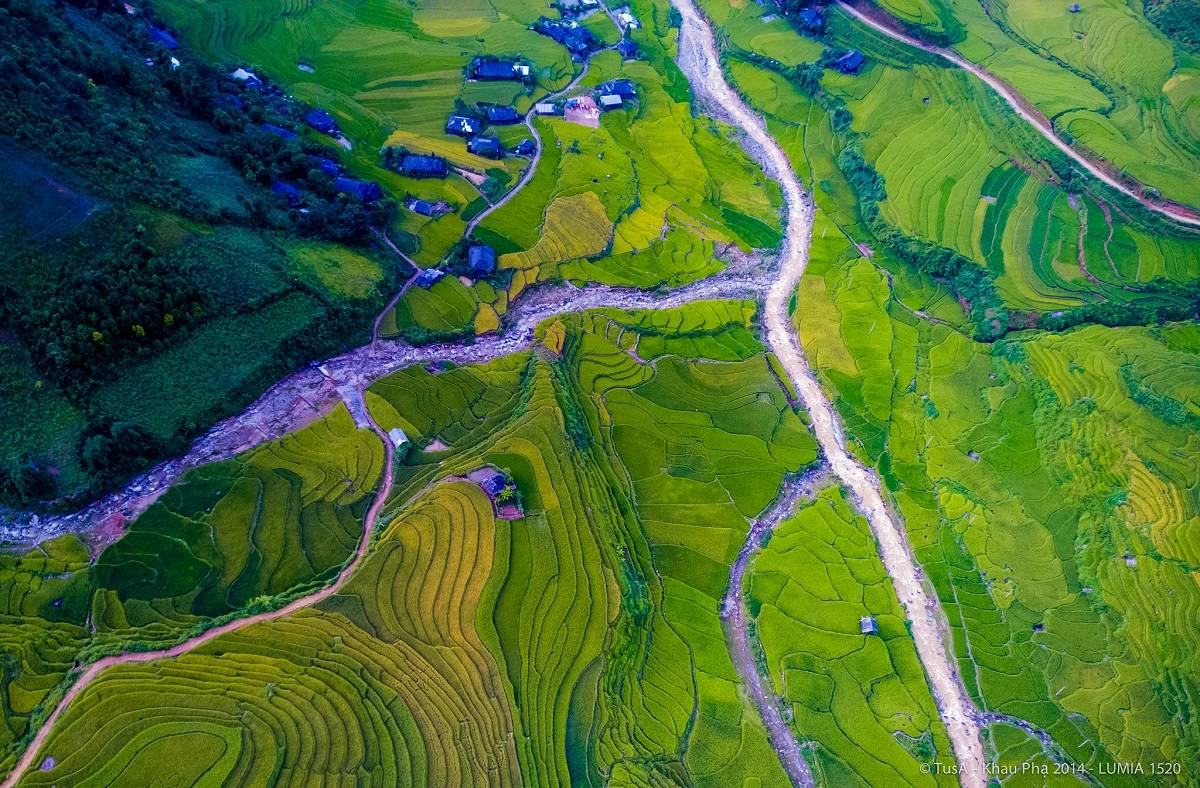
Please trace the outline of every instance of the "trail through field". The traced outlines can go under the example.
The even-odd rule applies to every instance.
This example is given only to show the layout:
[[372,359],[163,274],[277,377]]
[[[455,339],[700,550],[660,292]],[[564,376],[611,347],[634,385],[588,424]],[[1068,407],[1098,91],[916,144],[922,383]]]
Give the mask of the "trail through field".
[[67,690],[38,730],[19,760],[3,783],[3,788],[10,788],[16,785],[33,764],[58,719],[77,696],[109,668],[122,664],[141,663],[176,657],[191,651],[221,636],[250,625],[276,620],[318,603],[334,595],[352,575],[367,553],[379,514],[391,492],[394,467],[394,449],[388,437],[367,414],[369,426],[383,443],[385,450],[385,466],[377,493],[365,516],[363,530],[354,554],[332,583],[315,592],[296,599],[280,608],[233,620],[217,626],[167,649],[142,652],[134,652],[102,658],[87,667]]
[[[964,786],[985,786],[988,780],[976,712],[948,656],[938,604],[926,591],[923,576],[912,555],[902,523],[885,505],[877,479],[848,453],[841,428],[831,404],[810,371],[787,307],[807,266],[815,208],[794,173],[787,155],[767,130],[762,118],[752,112],[725,80],[711,28],[691,0],[671,0],[682,16],[678,62],[697,96],[717,114],[744,132],[748,150],[781,185],[786,204],[786,231],[779,273],[767,292],[765,308],[766,339],[799,392],[813,423],[814,432],[834,473],[851,494],[874,534],[883,562],[911,624],[912,635],[958,763],[960,780]],[[780,719],[783,730],[772,731],[772,737],[794,738]],[[785,763],[791,756],[791,749],[778,750]],[[756,679],[743,676],[749,685]]]
[[918,40],[899,29],[896,20],[884,11],[871,4],[860,2],[853,4],[847,0],[836,0],[838,7],[854,18],[894,40],[934,55],[970,73],[985,83],[1023,120],[1031,126],[1043,137],[1090,174],[1107,185],[1136,200],[1148,209],[1184,225],[1200,228],[1200,210],[1158,197],[1150,197],[1145,194],[1146,186],[1127,176],[1122,176],[1106,161],[1088,151],[1081,151],[1068,144],[1057,135],[1049,119],[1019,92],[984,68],[966,59],[953,50]]

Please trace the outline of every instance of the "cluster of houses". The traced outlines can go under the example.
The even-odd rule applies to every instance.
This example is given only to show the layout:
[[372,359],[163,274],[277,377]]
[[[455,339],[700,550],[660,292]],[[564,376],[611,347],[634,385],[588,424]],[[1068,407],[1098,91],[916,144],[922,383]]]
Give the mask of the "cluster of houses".
[[589,93],[567,99],[562,102],[541,102],[535,105],[534,112],[539,115],[546,116],[563,115],[567,121],[593,126],[597,124],[601,113],[622,108],[637,98],[637,88],[630,79],[618,78],[599,84]]
[[[795,24],[804,32],[819,36],[825,32],[826,25],[825,20],[817,6],[810,6],[798,12],[794,18]],[[829,66],[839,72],[848,75],[857,75],[867,62],[866,57],[858,51],[850,50],[829,61]]]
[[[478,279],[487,277],[495,273],[497,269],[495,250],[489,245],[476,243],[471,245],[468,250],[466,271],[468,276]],[[446,271],[436,268],[428,268],[420,270],[413,281],[416,285],[423,288],[428,288],[445,276]]]
[[590,30],[572,19],[563,19],[555,20],[542,16],[530,26],[533,31],[550,38],[565,47],[576,62],[581,61],[591,53],[601,48],[602,44]]
[[[524,117],[511,106],[477,103],[478,114],[454,114],[449,117],[445,129],[446,133],[466,138],[467,150],[473,154],[487,158],[498,159],[503,158],[504,150],[499,140],[492,136],[483,136],[484,128],[489,125],[500,126],[519,124]],[[531,155],[535,148],[532,140],[525,139],[514,149],[518,155]]]

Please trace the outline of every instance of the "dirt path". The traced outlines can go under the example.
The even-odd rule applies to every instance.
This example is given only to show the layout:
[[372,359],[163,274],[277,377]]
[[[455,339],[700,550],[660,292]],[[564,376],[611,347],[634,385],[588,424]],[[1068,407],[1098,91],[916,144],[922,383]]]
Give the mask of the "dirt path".
[[73,683],[38,730],[18,762],[3,783],[3,788],[15,786],[34,763],[58,719],[77,696],[109,668],[120,664],[145,663],[160,659],[177,657],[193,650],[223,635],[250,625],[276,620],[322,601],[334,595],[351,576],[368,551],[379,514],[392,489],[394,449],[388,437],[372,420],[369,425],[383,444],[385,452],[385,464],[380,486],[364,520],[364,527],[354,554],[332,583],[313,593],[296,599],[280,608],[225,623],[167,649],[130,653],[102,658],[91,664]]
[[[926,591],[922,575],[912,555],[903,526],[884,504],[877,479],[850,456],[833,408],[810,371],[787,307],[807,264],[813,224],[813,205],[794,173],[786,154],[768,132],[760,117],[751,112],[725,81],[711,28],[690,0],[671,0],[682,16],[679,62],[698,97],[744,132],[748,149],[781,185],[787,208],[787,226],[779,275],[769,288],[764,312],[767,341],[796,387],[812,419],[815,434],[835,475],[850,492],[860,512],[866,517],[877,542],[884,565],[911,624],[913,638],[957,759],[962,785],[974,787],[987,784],[986,766],[975,709],[967,696],[943,642],[940,609]],[[772,741],[782,731],[772,731]]]
[[1179,223],[1200,228],[1200,212],[1191,207],[1160,198],[1149,198],[1144,193],[1146,186],[1130,179],[1120,177],[1110,164],[1089,153],[1083,153],[1069,145],[1056,134],[1049,119],[1013,88],[984,68],[964,58],[954,51],[918,40],[899,29],[894,19],[881,9],[865,3],[853,5],[845,0],[835,0],[838,7],[859,21],[892,39],[934,55],[972,74],[990,87],[1019,117],[1030,125],[1047,140],[1090,174],[1107,185],[1136,200],[1149,209]]

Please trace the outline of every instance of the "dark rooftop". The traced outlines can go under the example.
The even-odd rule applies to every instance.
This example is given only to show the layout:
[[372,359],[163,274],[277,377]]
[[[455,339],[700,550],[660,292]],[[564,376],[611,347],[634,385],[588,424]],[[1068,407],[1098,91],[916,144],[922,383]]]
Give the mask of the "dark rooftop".
[[269,123],[263,123],[259,126],[263,131],[286,140],[294,139],[297,135],[294,131]]
[[476,119],[471,117],[460,115],[451,115],[446,124],[446,133],[467,137],[477,134],[481,129],[481,123]]
[[488,158],[500,158],[502,154],[502,149],[498,139],[487,137],[475,137],[467,142],[467,149],[472,154]]
[[496,262],[494,250],[490,245],[472,245],[468,253],[468,266],[471,273],[477,276],[491,274],[496,270]]
[[372,202],[379,199],[383,196],[382,190],[378,183],[342,177],[337,177],[335,181],[335,188],[340,192],[349,194],[365,202]]
[[168,31],[153,25],[147,25],[147,32],[150,39],[153,43],[160,45],[169,50],[176,50],[179,46],[179,41]]
[[336,121],[326,110],[314,109],[306,113],[303,118],[306,123],[319,132],[329,135],[333,135],[337,134],[339,130]]
[[414,177],[445,177],[448,173],[448,166],[442,157],[407,154],[401,160],[400,173]]
[[833,68],[842,73],[851,75],[858,74],[866,62],[866,58],[860,53],[856,51],[849,51],[833,62]]
[[519,123],[521,119],[520,115],[513,107],[509,106],[490,105],[486,109],[487,118],[490,123],[501,125],[505,125]]
[[482,80],[503,80],[518,79],[520,75],[514,62],[507,60],[487,60],[477,59],[472,63],[470,73],[472,78]]

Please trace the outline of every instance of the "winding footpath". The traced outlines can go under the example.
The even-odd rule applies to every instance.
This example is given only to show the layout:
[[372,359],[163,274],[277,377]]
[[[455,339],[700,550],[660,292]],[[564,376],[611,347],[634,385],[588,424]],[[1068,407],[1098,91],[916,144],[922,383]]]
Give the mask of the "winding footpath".
[[679,63],[697,95],[717,107],[747,136],[749,152],[759,158],[766,172],[781,184],[786,204],[786,229],[780,271],[767,293],[765,308],[766,340],[795,385],[812,420],[813,429],[834,474],[849,491],[868,522],[879,547],[881,558],[911,625],[913,638],[956,757],[961,784],[972,788],[987,785],[986,765],[976,712],[947,653],[940,625],[940,608],[927,592],[900,520],[885,505],[877,479],[849,454],[834,410],[809,369],[787,306],[807,265],[813,225],[814,206],[795,175],[787,155],[768,132],[761,118],[750,110],[725,80],[711,28],[691,0],[670,0],[682,16]]
[[68,689],[42,724],[17,763],[2,784],[3,788],[13,788],[33,764],[57,721],[73,700],[77,697],[107,669],[124,664],[145,663],[161,659],[178,657],[233,631],[255,624],[276,620],[318,603],[336,594],[351,576],[368,551],[379,515],[391,491],[394,471],[394,448],[387,434],[372,420],[370,426],[382,443],[385,451],[385,463],[378,491],[365,517],[363,531],[354,554],[331,584],[276,609],[233,620],[217,626],[167,649],[142,652],[133,652],[101,658],[87,667]]
[[1091,175],[1112,188],[1141,203],[1144,207],[1180,224],[1200,228],[1200,212],[1188,206],[1160,198],[1150,198],[1145,193],[1145,186],[1130,179],[1124,179],[1105,161],[1087,156],[1067,143],[1057,135],[1049,119],[1013,88],[984,68],[966,59],[953,50],[924,42],[900,30],[895,20],[881,9],[866,3],[853,4],[847,0],[836,0],[836,5],[851,17],[894,40],[938,57],[972,74],[987,85],[1023,120],[1035,129],[1038,133]]

